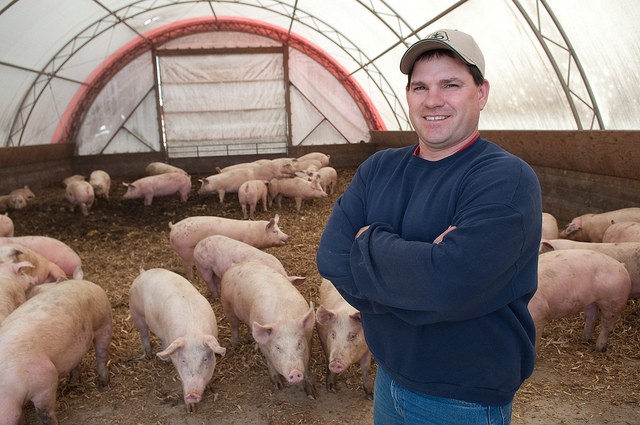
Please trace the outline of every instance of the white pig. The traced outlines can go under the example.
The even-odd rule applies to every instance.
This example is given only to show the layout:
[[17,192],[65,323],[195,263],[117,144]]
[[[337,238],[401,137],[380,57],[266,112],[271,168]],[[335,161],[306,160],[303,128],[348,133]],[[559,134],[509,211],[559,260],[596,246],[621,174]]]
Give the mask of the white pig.
[[62,186],[66,188],[70,182],[75,181],[80,181],[85,180],[85,176],[79,174],[75,174],[66,178],[62,181]]
[[205,238],[198,242],[193,252],[194,259],[197,271],[205,282],[215,298],[219,297],[219,292],[221,279],[227,269],[234,264],[244,261],[255,261],[269,266],[284,276],[293,284],[297,286],[301,284],[305,281],[305,277],[293,276],[288,276],[281,262],[274,256],[244,242],[233,239],[223,235],[213,235]]
[[70,204],[70,211],[74,213],[75,207],[79,207],[83,215],[87,216],[95,199],[95,195],[93,187],[89,182],[82,180],[74,180],[67,185],[65,191],[65,196]]
[[55,263],[47,259],[33,250],[18,244],[5,244],[0,246],[0,261],[9,261],[17,263],[27,261],[31,263],[33,267],[26,270],[27,274],[37,279],[39,283],[52,282],[58,282],[67,278],[65,272]]
[[332,194],[337,182],[338,177],[337,172],[333,167],[323,167],[310,177],[319,179],[322,187],[325,192]]
[[167,173],[176,172],[181,173],[185,175],[189,175],[186,171],[178,167],[168,164],[161,162],[151,162],[146,166],[145,170],[145,174],[148,176],[163,174]]
[[320,152],[309,152],[311,153],[304,154],[297,158],[297,161],[313,160],[317,160],[321,163],[321,167],[326,167],[329,165],[330,161],[330,155],[325,154]]
[[232,266],[223,274],[221,289],[221,301],[224,312],[230,324],[232,345],[238,344],[238,331],[240,320],[249,326],[250,335],[258,344],[266,359],[271,380],[279,390],[284,386],[283,377],[290,383],[302,383],[305,392],[310,399],[317,399],[317,394],[309,368],[311,353],[311,343],[315,320],[313,303],[308,304],[298,290],[283,276],[267,265],[252,261],[245,261]]
[[0,196],[0,212],[2,212],[13,209],[14,210],[18,210],[23,208],[27,206],[27,201],[22,194],[9,194]]
[[[261,204],[262,202],[263,210],[268,212],[267,205],[268,190],[267,185],[270,181],[262,180],[250,180],[243,183],[240,187],[238,193],[239,202],[241,206],[243,214],[243,218],[246,219],[249,217],[253,221],[256,206],[260,200]],[[249,216],[247,213],[247,207],[249,207]]]
[[163,351],[156,353],[159,358],[166,361],[170,359],[178,372],[183,383],[184,399],[187,412],[195,411],[197,403],[201,401],[203,392],[213,375],[216,363],[215,354],[225,355],[226,348],[219,346],[217,321],[211,305],[190,282],[177,274],[165,269],[156,268],[141,272],[131,285],[129,301],[131,316],[140,333],[144,354],[148,359],[151,355],[149,335],[150,330],[161,340]]
[[296,170],[291,159],[275,159],[268,162],[263,163],[257,167],[242,167],[210,176],[201,180],[202,185],[198,193],[205,194],[218,193],[220,203],[224,203],[224,197],[226,193],[237,193],[241,185],[245,182],[251,180],[264,180],[269,181],[275,178],[284,178],[294,176]]
[[640,221],[640,207],[636,208],[627,208],[615,210],[597,214],[585,214],[574,218],[564,230],[560,233],[559,237],[577,241],[588,242],[602,242],[602,237],[607,228],[614,222],[627,221]]
[[76,279],[83,279],[82,263],[80,258],[74,250],[64,243],[54,238],[43,236],[20,236],[18,237],[0,237],[0,246],[7,244],[20,244],[36,252],[45,258],[57,264],[63,270],[66,275],[72,276]]
[[68,280],[57,284],[27,301],[11,313],[0,326],[0,362],[2,369],[0,376],[0,422],[4,424],[18,424],[22,413],[22,407],[28,402],[32,402],[38,415],[44,424],[58,424],[55,414],[56,395],[59,377],[72,373],[70,382],[75,383],[79,377],[78,365],[94,343],[99,385],[106,386],[110,382],[107,364],[108,350],[112,335],[111,305],[105,291],[99,286],[91,282],[79,280]]
[[290,237],[282,232],[278,226],[279,217],[276,213],[274,218],[268,221],[263,220],[255,221],[238,220],[213,216],[198,216],[186,218],[175,224],[169,223],[170,231],[170,245],[181,257],[186,275],[189,280],[193,280],[193,268],[194,264],[193,251],[198,242],[209,236],[219,234],[238,240],[260,249],[286,245]]
[[601,351],[605,351],[608,337],[614,328],[616,320],[627,304],[631,288],[631,284],[629,274],[622,263],[607,255],[595,251],[582,249],[567,249],[544,253],[539,257],[538,280],[538,288],[528,305],[536,330],[536,346],[537,348],[546,323],[551,320],[572,316],[584,311],[586,321],[584,329],[584,341],[590,341],[599,313],[601,318],[601,330],[596,342],[596,348]]
[[127,191],[123,196],[124,199],[135,199],[144,198],[144,205],[151,205],[154,196],[168,196],[179,192],[182,202],[186,202],[191,188],[191,178],[187,175],[176,172],[166,173],[144,177],[137,180],[132,183],[127,183],[123,182],[123,185],[127,187]]
[[556,218],[551,214],[543,211],[542,216],[542,239],[557,239],[559,234],[558,224]]
[[9,314],[26,301],[26,294],[29,289],[36,286],[39,283],[37,279],[33,278],[25,273],[22,269],[33,267],[33,265],[27,261],[17,263],[9,262],[0,263],[0,325]]
[[109,174],[102,170],[94,170],[90,175],[89,183],[91,184],[94,190],[95,197],[101,197],[109,201],[109,193],[111,185],[111,180]]
[[541,242],[540,251],[542,253],[554,250],[569,249],[586,249],[596,251],[610,256],[623,263],[630,276],[632,286],[630,296],[633,299],[640,298],[640,242],[601,243],[589,242],[582,242],[563,239],[553,239],[551,240],[544,240]]
[[640,242],[640,222],[621,221],[623,222],[616,222],[607,228],[603,235],[602,240],[603,243],[628,242]]
[[268,189],[269,190],[270,207],[275,199],[279,208],[281,205],[281,201],[282,197],[289,197],[295,199],[297,211],[301,210],[303,200],[310,200],[324,198],[328,196],[317,179],[310,181],[300,178],[292,178],[288,179],[275,179],[270,181]]
[[0,215],[0,237],[13,237],[14,235],[14,225],[12,220],[9,216],[8,218],[8,213],[3,214],[5,215]]
[[372,355],[365,340],[359,311],[347,303],[329,280],[323,278],[320,287],[320,305],[316,312],[316,327],[328,365],[326,385],[328,391],[335,392],[336,386],[336,375],[342,372],[355,362],[359,362],[362,373],[364,391],[368,399],[373,399],[374,384],[370,371]]
[[21,195],[28,201],[35,199],[35,195],[28,186],[29,185],[25,185],[21,188],[19,188],[11,191],[10,194],[19,194]]

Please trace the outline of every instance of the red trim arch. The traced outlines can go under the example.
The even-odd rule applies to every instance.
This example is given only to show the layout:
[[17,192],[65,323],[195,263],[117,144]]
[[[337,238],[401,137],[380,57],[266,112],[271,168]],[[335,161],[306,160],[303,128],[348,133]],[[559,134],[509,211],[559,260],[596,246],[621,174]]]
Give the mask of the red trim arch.
[[116,73],[138,56],[175,38],[198,33],[220,31],[249,33],[266,37],[280,42],[304,53],[325,67],[347,90],[358,106],[370,130],[386,130],[386,126],[370,99],[356,80],[338,63],[322,49],[294,33],[288,34],[286,30],[263,22],[244,18],[226,17],[208,17],[179,21],[150,31],[144,34],[144,38],[138,38],[125,45],[106,60],[86,79],[86,84],[79,89],[67,108],[50,143],[62,143],[72,141],[79,128],[84,115],[101,90]]

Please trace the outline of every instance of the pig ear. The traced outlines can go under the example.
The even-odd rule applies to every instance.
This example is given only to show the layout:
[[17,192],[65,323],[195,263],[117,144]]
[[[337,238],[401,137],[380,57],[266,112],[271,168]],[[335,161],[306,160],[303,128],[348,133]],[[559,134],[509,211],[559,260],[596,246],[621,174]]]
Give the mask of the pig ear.
[[292,276],[288,276],[288,280],[295,286],[298,286],[302,284],[306,281],[306,277]]
[[261,344],[266,344],[270,338],[274,330],[274,325],[261,325],[257,322],[253,322],[252,329],[252,333],[255,340],[256,341]]
[[313,330],[313,328],[315,325],[315,312],[313,306],[313,302],[310,302],[310,308],[308,312],[301,318],[301,322],[300,322],[304,330],[308,332]]
[[73,274],[73,279],[80,280],[84,279],[83,278],[83,271],[81,266],[78,266],[74,269]]
[[552,245],[552,244],[545,240],[543,240],[540,245],[539,252],[541,254],[547,252],[552,251],[555,249]]
[[122,181],[123,186],[128,187],[129,185],[129,183],[123,182]]
[[320,305],[316,313],[316,321],[322,325],[326,325],[330,322],[335,320],[336,316],[335,312],[333,310],[329,310],[324,307],[324,305]]
[[26,267],[28,267],[35,268],[35,267],[31,262],[27,261],[21,261],[23,262],[16,263],[12,263],[12,267],[15,274],[19,274],[21,268]]
[[349,316],[349,318],[353,321],[357,321],[355,322],[361,323],[361,315],[359,311],[357,311]]
[[581,224],[581,219],[577,218],[572,221],[563,232],[564,235],[568,235],[577,231],[581,229],[582,225]]
[[223,356],[226,354],[226,348],[220,346],[218,340],[212,335],[206,335],[204,338],[204,344],[212,350],[213,352]]
[[184,338],[180,337],[175,340],[163,351],[157,353],[157,356],[161,359],[165,361],[169,360],[170,356],[178,350],[184,347],[185,343]]

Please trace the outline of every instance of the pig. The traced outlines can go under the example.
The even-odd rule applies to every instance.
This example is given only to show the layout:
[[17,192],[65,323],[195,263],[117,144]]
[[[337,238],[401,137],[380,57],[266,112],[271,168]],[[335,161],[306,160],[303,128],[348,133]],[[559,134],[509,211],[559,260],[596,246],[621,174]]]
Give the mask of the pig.
[[144,177],[137,180],[132,183],[122,183],[128,188],[126,193],[123,196],[124,199],[135,199],[144,198],[144,206],[151,206],[154,196],[163,196],[172,195],[178,192],[182,202],[186,202],[191,188],[191,178],[187,175],[176,172],[166,173]]
[[66,178],[62,181],[62,185],[65,189],[71,181],[83,181],[85,180],[85,176],[79,174],[75,174]]
[[109,193],[111,185],[111,180],[109,174],[102,170],[94,170],[90,175],[89,183],[90,183],[94,190],[95,198],[100,197],[109,200]]
[[131,316],[140,334],[145,357],[150,358],[151,354],[149,331],[153,332],[161,341],[163,350],[155,354],[164,361],[171,361],[179,374],[183,384],[184,401],[187,412],[196,411],[196,404],[200,402],[205,388],[213,376],[216,363],[215,354],[225,356],[226,348],[220,346],[218,339],[218,329],[215,315],[210,304],[191,283],[176,273],[159,268],[142,271],[130,287],[129,303]]
[[238,240],[260,249],[286,245],[289,239],[288,235],[282,232],[278,226],[279,217],[276,213],[273,219],[266,221],[262,220],[256,221],[245,221],[213,216],[201,216],[189,217],[175,224],[169,223],[170,231],[170,245],[178,254],[182,260],[186,276],[191,282],[193,279],[193,268],[194,264],[193,251],[199,241],[209,236],[219,234]]
[[27,206],[27,201],[22,194],[9,194],[0,196],[0,212],[4,212],[8,210],[18,210],[23,208]]
[[14,235],[14,225],[12,220],[8,215],[8,213],[3,214],[5,215],[0,215],[0,237],[13,237]]
[[26,274],[22,269],[34,266],[27,261],[17,263],[11,262],[4,262],[0,263],[0,325],[9,314],[26,301],[26,292],[39,283],[37,279]]
[[311,153],[304,154],[297,158],[297,161],[315,160],[320,162],[321,166],[320,168],[323,167],[327,167],[330,163],[330,155],[325,154],[320,152],[309,152]]
[[611,224],[606,230],[603,235],[602,240],[603,243],[630,242],[640,242],[640,222],[634,222],[624,221],[622,222],[616,222]]
[[271,181],[272,179],[279,178],[293,177],[296,170],[292,160],[283,158],[281,159],[275,159],[262,164],[257,167],[241,167],[225,172],[210,176],[201,180],[202,185],[198,193],[203,194],[218,193],[220,203],[224,203],[224,197],[226,193],[237,193],[241,185],[245,182],[251,180],[262,180]]
[[312,175],[312,179],[315,178],[319,180],[324,191],[327,193],[333,194],[333,191],[337,183],[338,176],[336,170],[332,167],[327,167],[322,168]]
[[623,263],[629,274],[631,279],[632,287],[629,298],[634,299],[640,298],[640,242],[602,243],[573,241],[565,239],[554,239],[552,240],[545,240],[541,241],[540,252],[542,253],[555,250],[568,249],[587,249],[599,252],[610,256]]
[[281,201],[282,197],[290,197],[295,199],[297,212],[301,210],[303,200],[308,200],[324,198],[328,196],[317,179],[310,181],[300,178],[293,178],[289,179],[275,179],[270,181],[268,189],[270,202],[270,207],[275,199],[279,208],[281,205]]
[[35,195],[31,190],[28,185],[25,185],[21,188],[19,188],[14,190],[9,194],[17,194],[21,195],[28,201],[35,199]]
[[[267,206],[268,189],[267,188],[269,181],[265,180],[250,180],[243,183],[240,187],[238,193],[239,202],[243,213],[243,219],[247,219],[248,217],[252,220],[254,219],[254,215],[257,203],[261,201],[264,211],[268,211]],[[247,215],[247,207],[249,207],[249,215]]]
[[16,263],[24,261],[30,262],[33,266],[26,271],[27,274],[38,279],[39,283],[52,282],[58,282],[67,278],[65,272],[55,263],[51,261],[34,251],[22,245],[16,244],[5,244],[0,246],[0,261],[11,261]]
[[583,242],[602,242],[602,237],[607,228],[614,222],[625,221],[640,221],[640,206],[633,208],[625,208],[606,212],[598,214],[585,214],[574,218],[564,230],[560,233],[559,237]]
[[18,244],[26,247],[34,251],[50,261],[55,263],[63,270],[65,274],[81,280],[83,277],[82,263],[80,258],[76,252],[70,247],[64,243],[54,238],[43,236],[21,236],[17,237],[0,237],[0,246],[7,244]]
[[23,405],[32,402],[39,417],[44,424],[58,424],[55,413],[56,395],[59,377],[71,374],[71,383],[77,382],[79,375],[78,365],[94,343],[99,386],[103,387],[109,385],[109,375],[107,363],[108,350],[112,335],[112,319],[110,302],[104,290],[92,282],[80,280],[68,280],[55,285],[16,308],[4,321],[0,327],[0,362],[3,366],[3,371],[0,375],[0,418],[3,424],[18,424],[22,414]]
[[70,204],[70,211],[74,213],[75,207],[79,207],[84,216],[88,216],[92,205],[95,199],[95,195],[93,187],[89,182],[82,180],[74,180],[67,185],[65,191],[65,196]]
[[254,338],[266,359],[272,383],[280,390],[284,385],[283,377],[290,383],[301,383],[308,398],[317,399],[317,392],[310,373],[309,364],[312,350],[311,345],[315,321],[313,302],[308,304],[298,290],[282,275],[267,265],[252,261],[245,261],[232,266],[223,274],[221,288],[221,302],[223,310],[230,324],[232,345],[237,346],[240,320],[249,327],[249,339]]
[[364,391],[368,399],[373,399],[374,385],[370,370],[372,355],[365,340],[359,311],[347,303],[329,280],[323,278],[320,287],[320,305],[316,312],[316,328],[328,365],[326,387],[328,391],[335,392],[336,375],[346,370],[349,366],[358,360],[362,373]]
[[145,171],[145,175],[150,176],[175,172],[187,175],[189,174],[186,171],[178,167],[168,164],[161,162],[151,162],[146,166]]
[[216,166],[216,171],[218,171],[218,173],[222,173],[239,169],[254,169],[260,166],[262,164],[255,162],[246,162],[244,163],[240,163],[227,166],[223,168],[217,167]]
[[244,261],[255,261],[268,265],[288,279],[292,284],[297,285],[303,284],[306,278],[297,276],[288,276],[281,262],[274,256],[244,242],[233,239],[223,235],[213,235],[205,238],[198,242],[193,251],[193,255],[197,271],[207,285],[214,297],[218,299],[221,279],[225,271],[234,264]]
[[542,216],[542,239],[557,239],[559,235],[559,231],[557,221],[555,217],[551,214],[543,211]]
[[567,249],[543,253],[539,258],[538,287],[528,306],[536,331],[536,349],[538,346],[546,323],[551,320],[572,316],[584,311],[586,321],[584,329],[584,341],[590,341],[599,313],[601,318],[601,329],[596,342],[596,350],[605,351],[609,334],[614,328],[616,320],[627,304],[631,288],[631,283],[629,274],[622,263],[607,255],[595,251],[582,249]]

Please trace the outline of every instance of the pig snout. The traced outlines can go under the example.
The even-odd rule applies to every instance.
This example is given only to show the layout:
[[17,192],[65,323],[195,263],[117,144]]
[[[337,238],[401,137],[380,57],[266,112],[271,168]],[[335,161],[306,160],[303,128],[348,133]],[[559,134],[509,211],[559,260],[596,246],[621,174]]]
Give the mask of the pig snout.
[[288,382],[291,383],[296,383],[301,382],[304,378],[304,374],[300,371],[296,369],[293,369],[289,374],[287,378]]
[[329,368],[331,372],[338,374],[344,371],[345,369],[345,367],[343,363],[336,361],[334,361],[329,364]]
[[188,403],[198,403],[201,401],[202,397],[200,394],[197,394],[193,392],[191,392],[186,395],[185,396],[185,402]]

